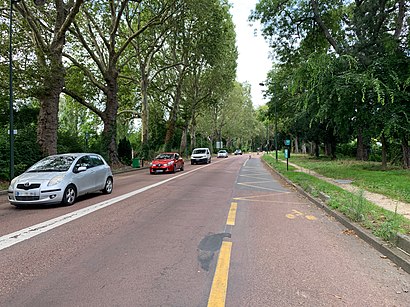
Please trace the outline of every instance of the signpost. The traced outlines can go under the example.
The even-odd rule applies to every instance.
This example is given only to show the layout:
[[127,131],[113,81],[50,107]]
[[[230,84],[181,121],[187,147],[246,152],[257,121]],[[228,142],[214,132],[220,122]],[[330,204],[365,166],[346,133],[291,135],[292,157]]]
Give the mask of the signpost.
[[284,142],[284,143],[286,147],[284,150],[284,155],[287,162],[287,172],[288,170],[289,161],[290,153],[291,141],[290,139],[286,139]]

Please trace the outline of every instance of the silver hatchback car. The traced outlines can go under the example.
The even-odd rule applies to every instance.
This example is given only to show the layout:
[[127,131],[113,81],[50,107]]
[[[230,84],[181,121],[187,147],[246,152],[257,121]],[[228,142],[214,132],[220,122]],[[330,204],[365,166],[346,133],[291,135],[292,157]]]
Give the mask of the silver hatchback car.
[[22,206],[42,204],[56,204],[61,203],[65,205],[72,205],[78,196],[90,193],[101,191],[106,194],[110,194],[113,189],[113,175],[110,167],[100,155],[92,153],[69,153],[49,156],[41,160],[32,166],[22,174],[13,179],[8,189],[8,198],[10,203],[18,207]]

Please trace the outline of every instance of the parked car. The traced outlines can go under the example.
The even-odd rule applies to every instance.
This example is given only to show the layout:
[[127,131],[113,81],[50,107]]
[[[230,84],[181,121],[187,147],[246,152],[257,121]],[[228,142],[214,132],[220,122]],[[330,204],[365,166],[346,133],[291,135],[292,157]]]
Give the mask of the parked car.
[[162,153],[158,155],[157,155],[154,160],[150,163],[150,174],[163,173],[167,172],[171,172],[173,173],[178,169],[181,171],[185,170],[184,169],[184,161],[182,157],[177,153]]
[[191,164],[206,163],[211,163],[211,153],[209,148],[195,148],[192,153],[191,156]]
[[49,156],[36,163],[23,173],[12,180],[8,190],[8,198],[10,203],[18,207],[22,206],[42,204],[59,204],[70,205],[74,204],[78,196],[90,193],[101,191],[106,194],[110,194],[113,189],[113,175],[110,167],[100,155],[92,153],[69,153]]
[[228,158],[228,152],[225,150],[219,150],[217,154],[217,158]]
[[234,155],[242,155],[242,151],[240,149],[236,149],[234,153]]

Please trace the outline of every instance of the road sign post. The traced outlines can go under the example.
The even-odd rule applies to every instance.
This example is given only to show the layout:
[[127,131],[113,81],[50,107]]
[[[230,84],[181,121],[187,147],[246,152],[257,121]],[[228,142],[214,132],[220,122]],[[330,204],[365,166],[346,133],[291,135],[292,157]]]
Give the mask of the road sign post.
[[291,141],[290,139],[286,139],[284,142],[284,143],[286,147],[284,151],[284,153],[287,163],[287,170],[288,172],[289,159],[290,155]]

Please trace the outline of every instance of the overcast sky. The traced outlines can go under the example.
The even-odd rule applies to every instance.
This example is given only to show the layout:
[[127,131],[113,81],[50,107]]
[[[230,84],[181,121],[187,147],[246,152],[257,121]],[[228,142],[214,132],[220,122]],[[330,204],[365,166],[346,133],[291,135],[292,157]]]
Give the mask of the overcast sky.
[[[242,83],[246,81],[251,84],[251,90],[253,105],[258,106],[266,103],[266,99],[264,101],[262,92],[263,88],[258,84],[266,80],[267,74],[271,67],[271,60],[269,60],[269,49],[268,45],[263,38],[260,32],[260,24],[254,22],[252,28],[247,20],[251,12],[254,8],[258,0],[230,0],[230,2],[233,6],[231,12],[236,27],[237,45],[239,54],[238,58],[237,75],[237,81]],[[257,35],[253,34],[257,28]]]

